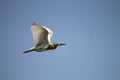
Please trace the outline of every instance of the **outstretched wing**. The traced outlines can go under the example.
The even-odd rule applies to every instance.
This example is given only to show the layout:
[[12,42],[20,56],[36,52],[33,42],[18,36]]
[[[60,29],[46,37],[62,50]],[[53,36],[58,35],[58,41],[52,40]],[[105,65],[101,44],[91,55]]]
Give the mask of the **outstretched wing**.
[[51,36],[53,35],[53,32],[51,30],[44,26],[36,24],[37,23],[33,23],[31,27],[32,35],[33,33],[33,38],[35,46],[39,46],[40,45],[44,47],[49,44]]
[[53,31],[48,28],[44,26],[42,26],[48,33],[48,38],[47,36],[48,40],[49,44],[50,43],[52,35],[53,35]]

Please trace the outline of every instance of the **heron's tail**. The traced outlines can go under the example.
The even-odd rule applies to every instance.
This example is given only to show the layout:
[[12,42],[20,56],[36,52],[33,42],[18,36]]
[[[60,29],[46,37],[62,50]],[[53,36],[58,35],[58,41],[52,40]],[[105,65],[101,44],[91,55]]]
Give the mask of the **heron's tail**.
[[24,53],[27,53],[33,51],[35,51],[35,49],[31,49],[26,51],[22,52]]

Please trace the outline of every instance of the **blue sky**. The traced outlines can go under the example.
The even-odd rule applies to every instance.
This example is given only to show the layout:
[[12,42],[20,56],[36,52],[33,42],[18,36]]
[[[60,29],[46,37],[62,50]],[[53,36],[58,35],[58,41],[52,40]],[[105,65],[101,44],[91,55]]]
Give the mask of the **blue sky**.
[[[0,43],[1,44],[0,49],[0,80],[120,80],[120,23],[120,0],[1,0],[0,3],[0,34],[1,38]],[[32,52],[29,54],[21,54],[26,50],[32,47],[33,43],[32,34],[30,30],[30,25],[34,22],[39,24],[43,24],[53,30],[54,34],[52,38],[52,42],[62,42],[67,44],[66,46],[62,46],[52,51],[48,51],[40,53],[36,52]]]

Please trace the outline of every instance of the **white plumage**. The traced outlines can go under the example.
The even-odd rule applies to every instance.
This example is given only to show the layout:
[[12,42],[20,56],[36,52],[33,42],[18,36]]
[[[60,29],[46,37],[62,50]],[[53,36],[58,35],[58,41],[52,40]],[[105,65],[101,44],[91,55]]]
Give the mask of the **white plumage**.
[[[46,47],[50,42],[51,37],[53,34],[53,32],[49,29],[46,27],[42,25],[38,25],[34,23],[33,25],[32,23],[31,30],[33,35],[34,45],[35,46],[37,46],[42,45],[40,46]],[[43,45],[44,45],[45,46],[43,46]]]

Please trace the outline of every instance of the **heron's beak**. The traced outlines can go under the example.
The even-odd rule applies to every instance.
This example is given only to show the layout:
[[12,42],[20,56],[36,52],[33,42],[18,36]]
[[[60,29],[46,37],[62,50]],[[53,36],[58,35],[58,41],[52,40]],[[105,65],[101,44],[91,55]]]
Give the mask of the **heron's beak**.
[[67,45],[63,43],[59,43],[61,44],[58,44],[58,46]]

